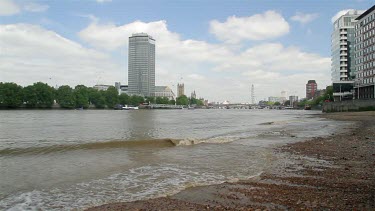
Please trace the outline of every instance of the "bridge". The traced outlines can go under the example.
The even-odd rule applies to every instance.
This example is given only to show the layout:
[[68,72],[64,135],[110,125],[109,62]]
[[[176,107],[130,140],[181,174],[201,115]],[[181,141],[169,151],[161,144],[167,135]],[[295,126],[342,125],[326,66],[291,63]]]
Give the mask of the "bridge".
[[182,109],[185,107],[182,105],[177,105],[161,104],[148,104],[150,105],[145,105],[145,108],[154,109]]

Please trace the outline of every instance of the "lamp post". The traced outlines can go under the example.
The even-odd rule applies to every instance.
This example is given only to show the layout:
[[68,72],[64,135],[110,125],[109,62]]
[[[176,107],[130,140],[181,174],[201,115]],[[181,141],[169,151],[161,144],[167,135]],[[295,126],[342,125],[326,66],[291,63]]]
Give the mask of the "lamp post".
[[359,80],[357,86],[358,84],[358,98],[357,98],[359,101]]
[[341,84],[340,86],[340,102],[342,101],[342,97],[341,88]]

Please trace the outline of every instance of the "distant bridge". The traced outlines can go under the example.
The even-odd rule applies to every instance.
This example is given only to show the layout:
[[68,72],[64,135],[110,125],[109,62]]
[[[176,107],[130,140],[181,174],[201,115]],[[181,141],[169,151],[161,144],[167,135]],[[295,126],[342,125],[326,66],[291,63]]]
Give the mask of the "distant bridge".
[[252,105],[248,104],[241,104],[237,103],[239,104],[215,104],[211,106],[212,108],[221,109],[247,109],[251,108]]
[[155,109],[182,109],[185,107],[182,105],[178,105],[162,104],[150,104],[146,106],[146,108]]

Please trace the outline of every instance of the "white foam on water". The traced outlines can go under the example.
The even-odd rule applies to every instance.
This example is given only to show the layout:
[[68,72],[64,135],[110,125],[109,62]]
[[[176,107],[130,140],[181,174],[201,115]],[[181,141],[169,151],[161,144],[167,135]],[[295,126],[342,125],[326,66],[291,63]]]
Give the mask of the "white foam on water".
[[240,137],[228,136],[219,136],[221,137],[216,137],[204,139],[197,139],[191,138],[179,140],[172,140],[173,143],[177,146],[186,146],[200,144],[205,143],[216,144],[229,143],[240,139]]
[[0,209],[13,211],[24,210],[62,210],[81,209],[112,202],[122,202],[139,200],[169,195],[177,193],[184,189],[190,187],[222,183],[228,179],[223,176],[208,172],[203,173],[195,171],[191,166],[182,168],[174,165],[167,165],[163,166],[147,166],[131,169],[125,173],[114,174],[106,178],[80,183],[67,187],[61,187],[48,190],[35,190],[6,197],[0,201]]

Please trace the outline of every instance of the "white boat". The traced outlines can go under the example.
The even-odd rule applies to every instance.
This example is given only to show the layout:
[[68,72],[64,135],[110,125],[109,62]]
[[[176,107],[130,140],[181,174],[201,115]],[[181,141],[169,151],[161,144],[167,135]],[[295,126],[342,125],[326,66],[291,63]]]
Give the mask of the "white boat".
[[124,110],[137,110],[140,108],[138,106],[132,107],[134,106],[129,106],[125,105],[125,106],[121,108]]

